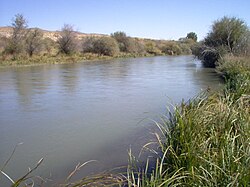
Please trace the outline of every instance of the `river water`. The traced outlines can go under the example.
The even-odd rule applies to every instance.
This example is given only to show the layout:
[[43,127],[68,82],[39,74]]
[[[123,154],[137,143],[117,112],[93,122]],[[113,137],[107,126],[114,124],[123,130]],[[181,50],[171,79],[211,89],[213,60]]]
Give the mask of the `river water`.
[[[57,65],[46,65],[30,67],[0,68],[0,169],[9,157],[16,144],[23,142],[16,150],[10,161],[4,170],[8,175],[15,179],[25,174],[29,167],[35,166],[40,157],[45,159],[37,170],[35,174],[52,179],[51,183],[64,180],[74,168],[78,162],[82,163],[89,160],[98,160],[82,169],[81,175],[91,174],[93,172],[109,169],[127,164],[127,152],[130,147],[137,154],[143,144],[150,139],[150,132],[154,126],[150,119],[158,120],[160,115],[165,115],[167,106],[180,103],[182,99],[187,100],[209,87],[213,89],[220,85],[220,80],[213,69],[203,68],[199,61],[190,56],[180,56],[176,57],[157,57],[124,59]],[[0,186],[8,186],[9,182],[4,176],[0,174]]]

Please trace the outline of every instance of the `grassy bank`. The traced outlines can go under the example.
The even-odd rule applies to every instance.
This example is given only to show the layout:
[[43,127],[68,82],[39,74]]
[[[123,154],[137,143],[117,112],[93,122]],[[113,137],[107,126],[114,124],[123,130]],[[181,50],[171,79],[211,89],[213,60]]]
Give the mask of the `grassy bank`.
[[177,108],[170,119],[166,119],[159,127],[163,133],[164,137],[160,142],[161,149],[163,155],[157,161],[154,172],[149,175],[145,171],[138,174],[140,180],[136,179],[134,169],[131,167],[128,174],[129,178],[129,186],[250,186],[250,62],[248,58],[230,57],[225,57],[220,63],[218,70],[226,80],[225,88],[222,92],[202,94],[191,102],[184,104]]
[[119,55],[115,56],[110,56],[100,55],[92,53],[77,53],[73,55],[65,55],[61,54],[57,55],[41,55],[33,56],[32,58],[23,56],[24,57],[19,57],[15,59],[1,57],[0,60],[0,67],[17,66],[31,66],[47,64],[63,64],[76,63],[85,61],[104,60],[114,59],[121,58],[126,58],[145,57],[149,57],[154,55],[148,54],[140,54],[120,53]]

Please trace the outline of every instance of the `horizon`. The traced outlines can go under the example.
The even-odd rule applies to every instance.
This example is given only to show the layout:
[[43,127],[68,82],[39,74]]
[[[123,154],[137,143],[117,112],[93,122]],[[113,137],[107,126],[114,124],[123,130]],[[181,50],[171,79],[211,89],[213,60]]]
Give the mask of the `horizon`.
[[83,1],[75,0],[68,2],[57,0],[51,2],[47,0],[39,2],[28,0],[19,1],[17,0],[2,0],[0,3],[0,27],[10,26],[13,17],[17,14],[21,14],[27,19],[29,28],[38,28],[49,31],[59,31],[64,24],[69,24],[74,26],[75,31],[88,34],[100,34],[109,35],[117,31],[124,31],[128,36],[140,38],[145,38],[159,40],[177,40],[186,36],[190,32],[195,32],[198,36],[198,40],[202,40],[210,30],[210,27],[214,21],[225,16],[236,17],[241,19],[248,24],[250,23],[250,15],[247,10],[250,4],[247,0],[243,0],[235,1],[231,0],[219,2],[213,0],[201,3],[197,0],[182,1],[178,0],[173,2],[160,0],[156,1],[147,1],[145,2],[141,0],[135,1],[128,0],[128,1],[121,0],[117,1],[111,0],[105,0],[101,1],[93,0],[87,0]]

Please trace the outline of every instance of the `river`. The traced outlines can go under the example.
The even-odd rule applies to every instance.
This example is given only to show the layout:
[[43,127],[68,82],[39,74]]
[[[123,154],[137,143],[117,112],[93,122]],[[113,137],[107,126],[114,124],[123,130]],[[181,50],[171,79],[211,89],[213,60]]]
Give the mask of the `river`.
[[[155,57],[120,59],[70,64],[33,66],[29,67],[9,67],[0,69],[0,168],[9,157],[16,144],[24,143],[18,147],[4,171],[15,180],[21,176],[41,158],[45,158],[41,166],[36,170],[36,174],[45,178],[49,178],[53,181],[62,181],[74,168],[78,162],[82,163],[89,160],[98,160],[82,169],[82,175],[126,165],[128,157],[127,152],[130,147],[136,155],[141,147],[147,140],[154,128],[151,119],[158,120],[160,115],[165,115],[167,106],[180,103],[182,99],[187,100],[193,97],[208,87],[216,89],[220,84],[220,79],[212,69],[202,67],[199,61],[190,56],[180,56],[176,57]],[[0,184],[10,184],[5,177],[0,175]]]

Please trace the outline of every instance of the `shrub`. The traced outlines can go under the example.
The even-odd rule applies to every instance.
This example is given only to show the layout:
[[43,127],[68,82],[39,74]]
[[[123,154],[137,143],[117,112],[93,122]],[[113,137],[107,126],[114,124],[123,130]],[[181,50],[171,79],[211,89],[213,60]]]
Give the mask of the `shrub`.
[[93,44],[93,52],[96,53],[100,54],[101,55],[114,56],[118,55],[119,51],[119,47],[118,44],[114,38],[108,37],[103,37],[96,39]]
[[160,49],[158,48],[155,41],[149,40],[150,41],[146,41],[145,44],[145,49],[147,53],[155,55],[160,55],[161,53]]
[[57,41],[59,45],[59,50],[60,52],[68,55],[74,53],[76,49],[76,39],[75,34],[73,28],[73,26],[66,24],[65,24],[61,30],[60,36],[61,36]]
[[163,44],[161,48],[162,52],[168,55],[179,55],[183,52],[182,51],[180,47],[177,42],[173,41],[168,41],[170,42],[165,42],[165,44]]
[[88,38],[84,38],[82,42],[82,52],[85,53],[92,53],[96,52],[94,50],[94,44],[97,39],[98,38],[92,37],[86,37]]
[[118,31],[111,34],[112,39],[113,38],[118,42],[119,48],[121,52],[128,52],[129,44],[130,46],[129,39],[126,34],[127,33],[120,31]]

